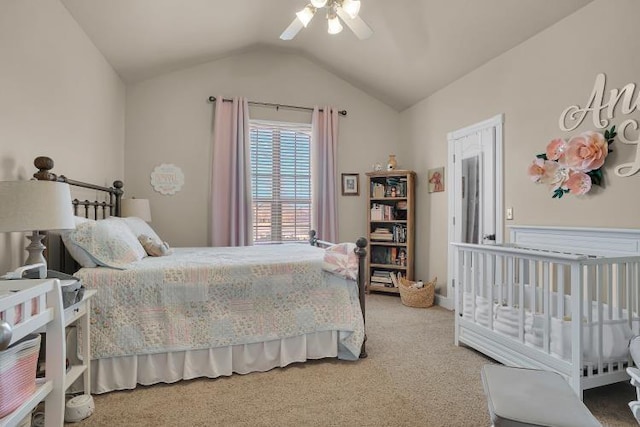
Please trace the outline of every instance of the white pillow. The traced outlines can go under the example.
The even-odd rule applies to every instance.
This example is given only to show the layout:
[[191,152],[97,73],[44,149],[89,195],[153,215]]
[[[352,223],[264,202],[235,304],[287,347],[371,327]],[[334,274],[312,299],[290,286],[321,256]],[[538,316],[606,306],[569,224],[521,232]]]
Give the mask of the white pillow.
[[[97,265],[87,252],[70,239],[69,235],[74,230],[60,230],[60,236],[68,252],[80,266],[90,268],[97,267]],[[74,218],[76,228],[81,224],[93,221],[93,220],[76,216]]]
[[137,238],[120,218],[110,218],[103,220],[82,223],[69,233],[68,238],[75,244],[84,249],[95,262],[99,265],[115,268],[125,269],[130,263],[141,260],[146,254],[145,250],[139,242]]
[[127,217],[121,218],[137,238],[141,236],[148,236],[153,240],[155,244],[162,244],[163,242],[156,232],[152,229],[150,225],[142,219],[138,217]]

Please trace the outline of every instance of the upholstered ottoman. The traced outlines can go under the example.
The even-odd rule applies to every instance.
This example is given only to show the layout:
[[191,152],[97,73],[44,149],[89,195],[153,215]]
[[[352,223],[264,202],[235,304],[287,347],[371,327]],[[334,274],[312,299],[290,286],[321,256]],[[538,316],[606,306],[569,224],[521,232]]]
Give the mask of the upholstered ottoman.
[[495,427],[508,426],[513,426],[596,427],[601,425],[576,395],[561,375],[553,372],[509,367],[498,365],[484,365],[481,371],[482,380],[487,399],[490,416]]

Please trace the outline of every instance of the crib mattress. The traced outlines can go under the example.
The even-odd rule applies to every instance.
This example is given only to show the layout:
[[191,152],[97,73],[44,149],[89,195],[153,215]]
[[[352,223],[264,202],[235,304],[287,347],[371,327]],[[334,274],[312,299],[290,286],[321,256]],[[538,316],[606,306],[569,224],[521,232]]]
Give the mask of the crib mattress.
[[[629,355],[628,348],[629,341],[633,333],[626,320],[621,319],[612,321],[605,318],[602,327],[602,360],[599,356],[598,330],[600,327],[597,316],[591,324],[583,323],[583,344],[582,355],[584,363],[626,361]],[[571,361],[571,320],[567,318],[561,318],[551,317],[550,326],[550,341],[549,345],[551,354],[566,361]],[[509,337],[520,338],[520,326],[521,309],[494,303],[493,308],[493,330]],[[542,349],[544,345],[544,316],[525,310],[524,319],[524,340],[527,345],[537,348]],[[471,302],[473,296],[469,293],[465,293],[463,304],[463,317],[471,321],[475,315],[475,322],[488,328],[491,308],[487,299],[476,295],[475,311]]]

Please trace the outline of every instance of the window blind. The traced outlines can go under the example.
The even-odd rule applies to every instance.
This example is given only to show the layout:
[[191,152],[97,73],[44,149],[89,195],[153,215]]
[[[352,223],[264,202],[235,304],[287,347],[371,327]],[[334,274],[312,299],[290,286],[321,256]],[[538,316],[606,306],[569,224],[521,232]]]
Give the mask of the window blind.
[[251,157],[251,172],[253,204],[253,235],[255,244],[279,242],[307,241],[311,223],[311,173],[310,152],[311,124],[305,124],[250,120]]

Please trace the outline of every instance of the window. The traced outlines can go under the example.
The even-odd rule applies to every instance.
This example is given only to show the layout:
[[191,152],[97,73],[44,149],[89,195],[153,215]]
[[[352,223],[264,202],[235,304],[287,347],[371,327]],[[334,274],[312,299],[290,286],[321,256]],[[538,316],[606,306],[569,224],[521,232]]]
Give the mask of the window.
[[310,150],[311,124],[282,123],[250,120],[251,155],[251,173],[253,205],[253,238],[255,244],[278,242],[307,241],[311,224],[311,177]]

